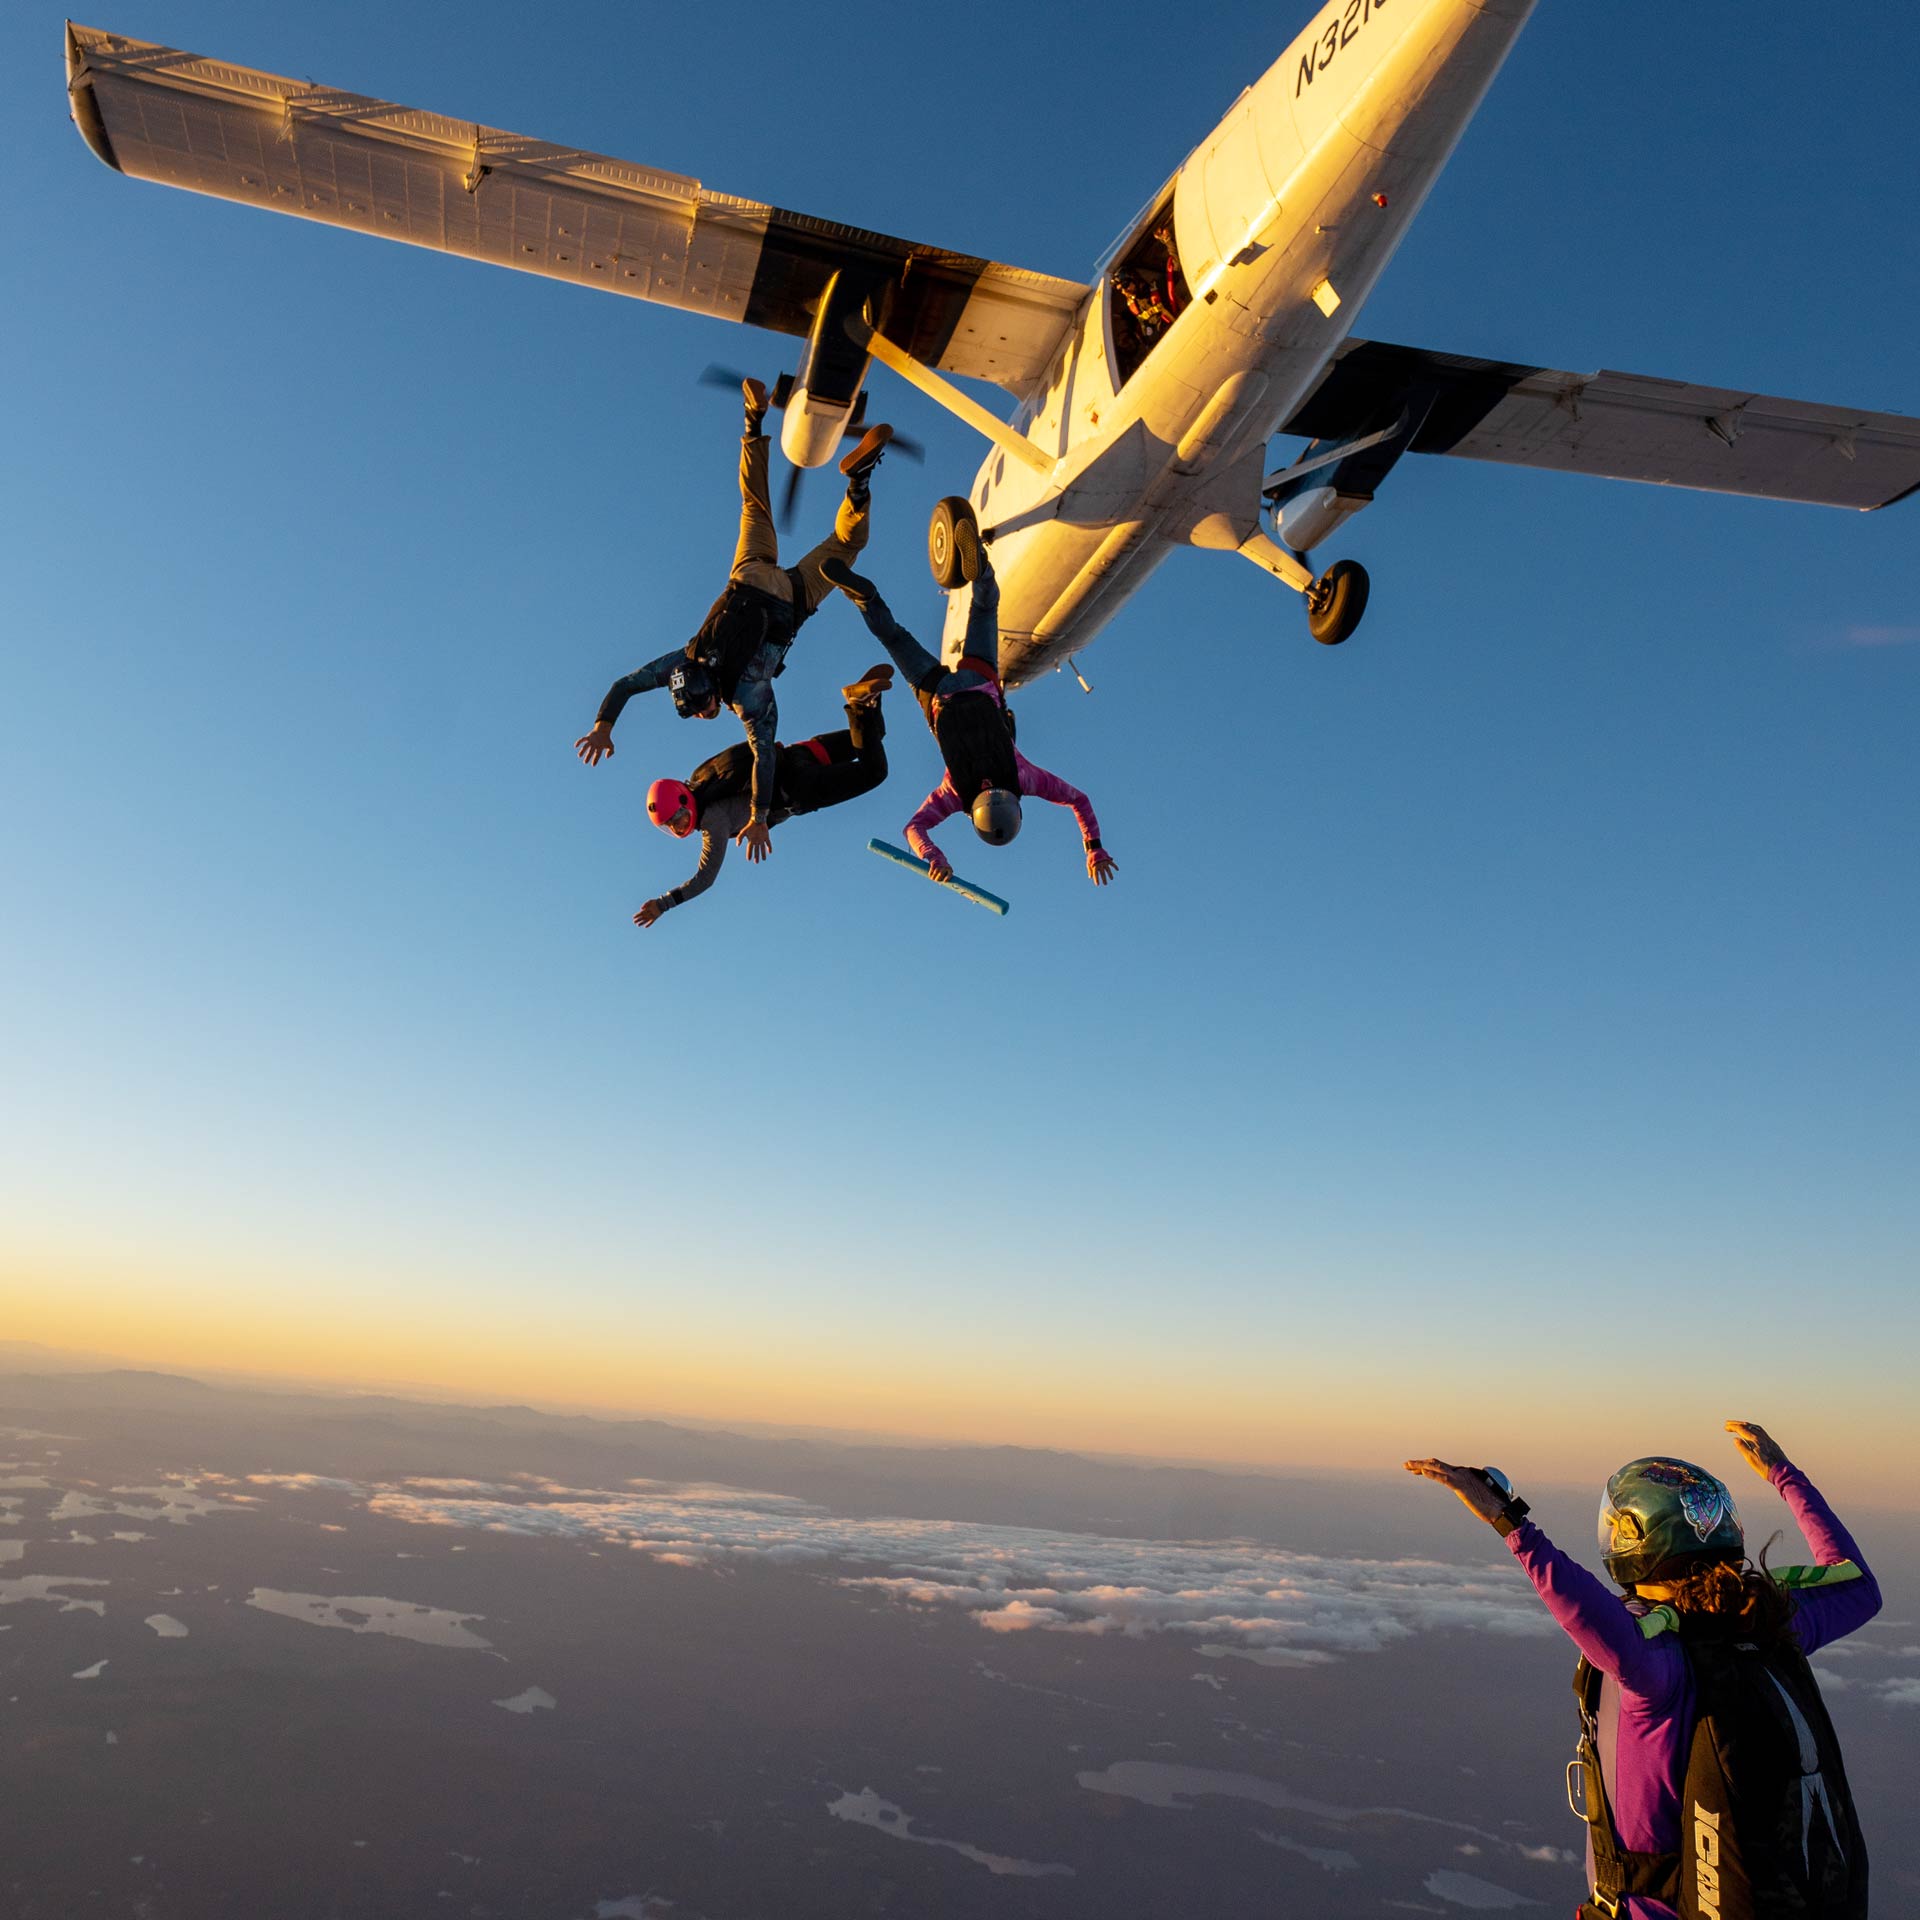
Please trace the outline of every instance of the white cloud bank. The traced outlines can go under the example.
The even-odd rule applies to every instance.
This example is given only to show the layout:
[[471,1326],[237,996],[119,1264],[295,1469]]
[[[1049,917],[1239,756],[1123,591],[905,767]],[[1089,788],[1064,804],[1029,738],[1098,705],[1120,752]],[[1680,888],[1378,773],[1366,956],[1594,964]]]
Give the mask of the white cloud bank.
[[[1208,1653],[1235,1653],[1291,1665],[1374,1651],[1428,1629],[1464,1628],[1510,1636],[1551,1636],[1555,1630],[1522,1577],[1508,1567],[1468,1568],[1421,1560],[1366,1560],[1297,1554],[1248,1542],[1201,1543],[1142,1540],[960,1522],[839,1516],[790,1497],[706,1486],[673,1488],[647,1481],[624,1492],[545,1500],[444,1497],[405,1484],[382,1489],[369,1502],[372,1512],[418,1524],[572,1540],[640,1552],[668,1565],[695,1566],[750,1560],[816,1567],[850,1590],[918,1607],[956,1609],[988,1631],[1190,1636]],[[837,1573],[835,1563],[875,1566],[873,1573]]]

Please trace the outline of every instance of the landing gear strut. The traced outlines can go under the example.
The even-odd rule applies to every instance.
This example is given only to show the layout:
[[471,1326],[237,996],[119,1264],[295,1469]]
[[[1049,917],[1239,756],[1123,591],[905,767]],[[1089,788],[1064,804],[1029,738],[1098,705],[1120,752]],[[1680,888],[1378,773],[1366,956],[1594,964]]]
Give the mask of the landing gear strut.
[[[1306,604],[1310,634],[1323,645],[1336,645],[1346,640],[1358,626],[1368,603],[1369,577],[1358,561],[1338,560],[1317,576],[1303,557],[1276,542],[1263,529],[1257,529],[1238,543],[1238,552],[1303,596]],[[1192,539],[1197,546],[1226,545],[1228,540],[1203,537],[1209,530],[1205,522]]]
[[1344,559],[1335,562],[1304,591],[1310,635],[1319,643],[1331,646],[1344,642],[1357,628],[1368,604],[1370,581],[1364,567],[1354,560]]

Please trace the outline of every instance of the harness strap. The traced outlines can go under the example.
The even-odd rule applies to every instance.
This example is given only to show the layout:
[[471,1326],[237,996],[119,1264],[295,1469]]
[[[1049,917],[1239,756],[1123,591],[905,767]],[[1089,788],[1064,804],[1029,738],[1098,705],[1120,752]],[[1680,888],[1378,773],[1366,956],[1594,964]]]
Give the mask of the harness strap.
[[1582,1657],[1576,1668],[1573,1686],[1579,1706],[1581,1734],[1577,1750],[1594,1868],[1593,1903],[1603,1915],[1617,1915],[1623,1898],[1634,1894],[1673,1902],[1679,1889],[1681,1857],[1678,1851],[1656,1853],[1631,1850],[1622,1846],[1607,1793],[1599,1741],[1598,1711],[1602,1674]]
[[806,751],[822,766],[831,766],[831,759],[828,750],[818,738],[810,738],[797,743],[797,747]]
[[958,664],[957,671],[972,671],[979,674],[988,681],[998,690],[1000,683],[998,672],[992,663],[980,656],[972,655],[963,655]]

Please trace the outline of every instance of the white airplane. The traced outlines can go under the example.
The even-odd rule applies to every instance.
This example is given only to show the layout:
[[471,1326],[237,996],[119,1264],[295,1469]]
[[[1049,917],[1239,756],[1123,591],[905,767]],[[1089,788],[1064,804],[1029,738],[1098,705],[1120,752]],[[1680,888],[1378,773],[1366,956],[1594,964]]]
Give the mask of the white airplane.
[[[1171,550],[1181,545],[1241,553],[1303,595],[1315,639],[1342,642],[1365,611],[1367,574],[1349,559],[1316,572],[1304,557],[1365,506],[1401,454],[1433,453],[1870,510],[1920,489],[1920,420],[1615,372],[1582,375],[1362,340],[1347,331],[1531,13],[1535,0],[1332,0],[1173,173],[1084,285],[719,194],[676,175],[68,24],[66,43],[70,111],[97,156],[134,176],[802,337],[799,367],[783,384],[782,450],[800,468],[834,458],[875,360],[966,421],[992,443],[970,493],[1002,582],[1003,670],[1016,685],[1082,649]],[[951,498],[934,509],[928,550],[942,586],[958,585]],[[994,382],[1019,403],[1006,421],[953,384],[950,374]],[[1266,445],[1276,433],[1307,438],[1307,450],[1270,472]],[[967,595],[949,601],[945,645],[957,649]]]

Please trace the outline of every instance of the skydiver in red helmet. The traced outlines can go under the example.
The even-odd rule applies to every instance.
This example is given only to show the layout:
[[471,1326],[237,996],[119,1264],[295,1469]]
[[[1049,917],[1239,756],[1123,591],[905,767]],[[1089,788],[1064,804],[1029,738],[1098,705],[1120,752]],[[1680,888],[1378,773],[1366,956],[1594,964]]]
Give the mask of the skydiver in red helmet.
[[873,582],[859,575],[837,554],[822,561],[821,576],[847,594],[917,695],[945,762],[943,778],[906,825],[906,840],[938,883],[951,879],[952,865],[930,837],[931,829],[956,812],[967,812],[980,838],[995,847],[1013,840],[1022,825],[1022,797],[1037,797],[1071,809],[1081,830],[1089,879],[1104,887],[1117,871],[1117,863],[1102,846],[1098,821],[1087,795],[1019,754],[999,675],[998,583],[971,512],[955,516],[954,539],[962,575],[972,590],[961,660],[950,671],[896,622]]
[[613,754],[612,729],[630,696],[666,685],[680,717],[710,719],[729,706],[743,722],[751,757],[750,804],[737,835],[752,863],[768,857],[777,780],[778,715],[773,686],[796,634],[829,591],[820,570],[827,557],[850,558],[864,548],[869,534],[870,478],[893,434],[889,426],[877,423],[839,464],[849,483],[831,534],[792,568],[781,568],[768,484],[769,443],[763,430],[769,395],[763,382],[747,378],[740,469],[741,512],[737,545],[727,586],[692,639],[613,683],[590,730],[575,742],[576,755],[590,768]]
[[[776,782],[767,820],[769,828],[795,816],[842,804],[877,788],[887,776],[881,696],[891,684],[894,670],[882,663],[843,690],[847,728],[776,748]],[[633,917],[636,925],[651,928],[663,914],[709,889],[723,865],[729,839],[739,834],[751,811],[752,753],[743,741],[704,762],[686,781],[662,778],[650,785],[646,808],[653,823],[676,838],[701,835],[701,852],[696,872],[686,881],[644,904]]]

